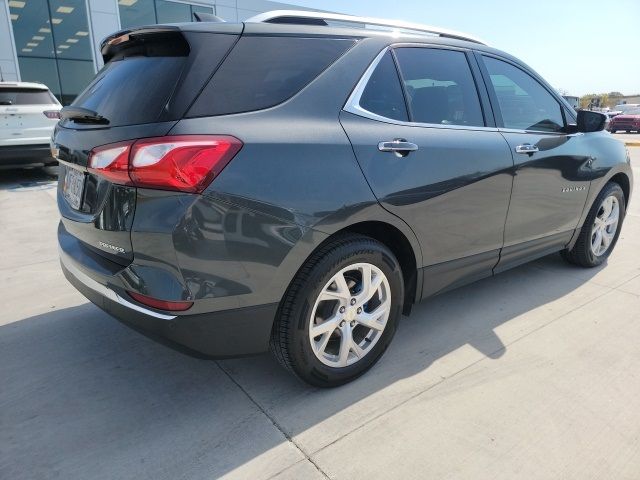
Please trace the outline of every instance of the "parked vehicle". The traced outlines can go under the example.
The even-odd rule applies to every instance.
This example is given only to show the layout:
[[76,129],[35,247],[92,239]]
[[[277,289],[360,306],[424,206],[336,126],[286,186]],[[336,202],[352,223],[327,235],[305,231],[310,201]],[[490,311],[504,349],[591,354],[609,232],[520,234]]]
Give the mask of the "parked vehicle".
[[0,168],[7,168],[57,164],[56,160],[51,156],[50,142],[54,127],[59,118],[59,112],[61,105],[45,85],[37,83],[19,82],[0,82]]
[[[394,335],[400,316],[419,300],[554,252],[585,268],[602,264],[616,244],[632,189],[632,173],[624,146],[603,131],[606,116],[588,111],[575,112],[544,80],[520,61],[468,35],[419,25],[317,12],[276,11],[256,16],[242,24],[192,23],[147,27],[114,33],[101,44],[105,66],[72,106],[63,108],[53,145],[62,166],[57,197],[61,216],[58,234],[62,267],[67,279],[94,304],[141,331],[216,358],[272,351],[286,368],[313,385],[336,386],[360,376],[380,358]],[[391,26],[393,32],[368,29],[363,25]]]
[[636,107],[631,109],[627,109],[626,113],[619,114],[612,118],[609,124],[609,132],[615,133],[618,131],[625,131],[629,134],[632,130],[640,134],[640,107]]

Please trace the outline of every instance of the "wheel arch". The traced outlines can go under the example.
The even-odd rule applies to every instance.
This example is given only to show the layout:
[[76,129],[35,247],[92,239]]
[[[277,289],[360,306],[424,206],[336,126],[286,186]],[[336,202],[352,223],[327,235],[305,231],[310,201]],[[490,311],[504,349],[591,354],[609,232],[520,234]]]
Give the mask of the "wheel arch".
[[309,257],[317,250],[341,235],[350,233],[363,235],[375,239],[390,249],[397,259],[401,267],[405,288],[403,307],[403,314],[408,315],[413,304],[417,301],[419,289],[422,285],[419,265],[421,260],[420,251],[416,252],[416,248],[405,233],[398,227],[385,221],[377,220],[364,220],[347,225],[334,231],[315,248]]
[[628,206],[630,198],[631,190],[631,182],[629,177],[623,172],[619,172],[610,178],[608,182],[613,182],[619,184],[623,191],[625,199],[625,208]]

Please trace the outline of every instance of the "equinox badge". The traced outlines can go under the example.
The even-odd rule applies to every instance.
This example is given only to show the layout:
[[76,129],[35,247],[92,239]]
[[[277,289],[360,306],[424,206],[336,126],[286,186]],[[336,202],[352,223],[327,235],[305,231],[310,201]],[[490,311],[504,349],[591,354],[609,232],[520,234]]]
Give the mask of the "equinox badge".
[[115,251],[119,253],[125,253],[125,249],[121,247],[113,245],[100,241],[98,242],[99,246],[106,249],[110,249]]

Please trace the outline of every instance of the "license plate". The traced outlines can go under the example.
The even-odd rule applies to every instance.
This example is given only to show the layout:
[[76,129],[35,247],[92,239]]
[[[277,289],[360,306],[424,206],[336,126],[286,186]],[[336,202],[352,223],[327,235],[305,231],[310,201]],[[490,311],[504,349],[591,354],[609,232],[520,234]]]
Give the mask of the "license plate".
[[67,167],[63,187],[63,195],[72,208],[79,210],[81,203],[85,177],[84,173],[73,168]]

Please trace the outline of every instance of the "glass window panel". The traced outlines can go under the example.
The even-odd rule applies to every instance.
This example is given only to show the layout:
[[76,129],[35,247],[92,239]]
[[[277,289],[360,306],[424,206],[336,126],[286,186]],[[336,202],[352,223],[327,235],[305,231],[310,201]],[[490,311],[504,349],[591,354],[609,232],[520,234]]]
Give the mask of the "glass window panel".
[[376,68],[369,80],[362,94],[360,101],[360,106],[368,111],[384,117],[401,121],[409,121],[402,89],[396,68],[390,52],[387,52]]
[[154,3],[154,0],[119,0],[119,9],[121,26],[123,29],[147,25],[152,25],[157,23]]
[[276,105],[293,96],[314,79],[348,49],[353,46],[353,40],[327,38],[275,37],[242,37],[210,81],[189,111],[189,117],[227,114],[258,110]]
[[564,128],[564,121],[558,101],[539,83],[533,78],[522,70],[508,63],[489,57],[484,57],[484,62],[487,68],[499,105],[504,127],[509,128],[526,130],[558,132]]
[[49,0],[49,4],[51,16],[51,26],[55,43],[55,52],[57,57],[65,59],[93,60],[90,40],[85,0]]
[[464,53],[454,50],[422,48],[399,48],[395,50],[404,82],[412,116],[414,122],[449,125],[484,126],[484,120],[476,87],[471,71]]
[[[94,79],[89,87],[75,102],[76,106],[87,108],[96,112],[108,119],[111,126],[127,125],[153,122],[157,120],[167,102],[182,71],[186,57],[158,57],[133,56],[128,58],[107,63]],[[137,108],[128,108],[133,104]],[[156,80],[149,82],[149,77]]]
[[165,0],[156,0],[157,22],[160,23],[168,23],[191,22],[191,10],[190,5],[186,4],[172,2]]
[[47,4],[46,0],[44,1],[27,1],[21,9],[14,6],[9,6],[15,42],[18,57],[54,57],[53,42]]
[[88,61],[68,60],[59,60],[58,63],[62,93],[60,102],[64,105],[69,105],[82,90],[90,83],[94,76],[94,72],[93,63]]
[[0,88],[0,105],[49,105],[55,102],[50,92],[46,90],[38,90],[31,88],[8,88],[4,86]]
[[193,13],[196,12],[206,13],[210,14],[214,14],[214,11],[212,7],[201,6],[195,5],[191,5],[191,21],[195,21],[195,18],[193,17]]
[[21,79],[23,81],[39,82],[45,84],[59,100],[61,97],[61,92],[56,61],[53,59],[24,57],[18,57]]

